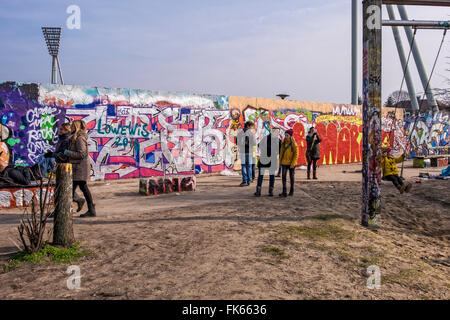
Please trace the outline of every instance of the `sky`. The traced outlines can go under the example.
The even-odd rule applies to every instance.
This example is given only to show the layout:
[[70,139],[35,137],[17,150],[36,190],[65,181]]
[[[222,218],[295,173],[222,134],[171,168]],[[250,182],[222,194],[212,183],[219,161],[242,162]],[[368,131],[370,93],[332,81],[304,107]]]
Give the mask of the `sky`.
[[[59,59],[66,84],[155,90],[176,92],[274,98],[280,93],[288,93],[291,100],[343,103],[351,103],[351,0],[161,0],[94,0],[17,0],[0,2],[0,81],[9,81],[51,83],[51,58],[48,54],[41,30],[42,26],[62,26],[62,36]],[[391,29],[384,26],[382,42],[382,98],[384,102],[390,93],[400,88],[402,71]],[[442,30],[419,30],[416,38],[427,72],[431,71],[442,37]],[[445,80],[445,76],[450,77],[450,43],[450,31],[444,43],[431,83],[432,87],[442,88],[450,86]],[[419,20],[450,20],[450,7],[407,6],[409,18]],[[66,11],[69,5],[78,5],[81,11],[81,29],[67,29],[66,22],[70,15]],[[417,94],[424,92],[417,71],[411,57],[410,68]],[[409,48],[405,33],[400,29],[406,54]],[[359,41],[362,42],[362,28],[358,27]],[[387,19],[387,10],[383,8],[383,19]],[[362,51],[360,42],[358,51],[360,61]],[[359,61],[359,74],[363,68]]]

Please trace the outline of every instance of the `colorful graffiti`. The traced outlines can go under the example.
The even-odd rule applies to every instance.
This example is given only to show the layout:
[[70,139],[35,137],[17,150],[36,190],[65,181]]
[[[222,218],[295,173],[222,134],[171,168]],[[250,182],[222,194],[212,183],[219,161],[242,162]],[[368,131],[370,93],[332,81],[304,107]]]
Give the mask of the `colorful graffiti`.
[[316,127],[323,141],[320,147],[321,153],[321,159],[317,162],[320,164],[337,164],[353,162],[361,162],[362,152],[362,123],[361,118],[357,116],[359,114],[359,109],[355,109],[350,106],[335,106],[330,114],[301,109],[293,110],[268,110],[264,108],[255,108],[251,106],[247,106],[242,113],[240,122],[249,121],[254,122],[255,126],[254,133],[258,143],[262,138],[269,133],[270,128],[280,128],[280,138],[282,138],[286,130],[290,129],[294,129],[294,137],[299,148],[299,152],[298,165],[304,165],[307,163],[305,158],[306,146],[306,141],[305,137],[311,126]]
[[154,195],[166,193],[186,191],[195,191],[196,185],[196,180],[195,176],[189,176],[185,177],[177,177],[155,178],[140,178],[139,193],[145,195]]
[[[0,189],[0,208],[14,208],[19,207],[30,206],[32,200],[35,196],[39,204],[40,200],[40,187],[27,187],[25,188],[16,188]],[[48,204],[53,203],[54,199],[54,187],[50,187],[48,190],[48,198],[46,202]],[[43,197],[45,194],[47,189],[43,187]]]
[[[306,164],[305,154],[306,144],[305,136],[311,126],[316,127],[322,139],[320,164],[337,164],[363,161],[363,123],[369,119],[368,114],[364,115],[360,106],[337,104],[315,103],[210,95],[202,95],[126,89],[116,89],[62,85],[24,84],[13,82],[0,83],[0,160],[21,166],[32,166],[41,154],[53,150],[58,138],[58,125],[76,119],[83,119],[87,124],[89,139],[89,151],[92,168],[91,177],[98,180],[174,175],[189,175],[218,172],[224,169],[240,170],[240,161],[236,144],[237,131],[242,128],[245,121],[252,121],[255,125],[254,132],[258,143],[273,127],[280,128],[280,139],[286,130],[293,129],[296,141],[300,149],[298,165]],[[382,144],[394,146],[397,151],[423,149],[430,153],[440,152],[449,142],[448,113],[442,112],[437,115],[421,114],[418,119],[407,115],[404,119],[387,114],[381,116],[381,121],[371,121],[370,125],[374,132],[381,126],[382,132],[381,137],[371,136],[371,144],[379,140]],[[408,136],[413,127],[410,144]]]
[[92,179],[109,179],[160,176],[165,174],[182,175],[204,172],[217,172],[233,165],[233,160],[227,146],[227,130],[230,124],[227,96],[176,94],[137,90],[114,89],[53,85],[23,84],[9,82],[0,85],[0,98],[2,102],[0,113],[2,117],[2,151],[1,157],[7,158],[7,154],[13,154],[12,163],[16,165],[33,165],[41,154],[53,150],[58,138],[58,127],[60,123],[82,118],[87,124],[89,138],[89,149],[92,168]]
[[420,113],[416,116],[409,113],[405,113],[403,131],[404,129],[404,135],[409,138],[410,142],[409,146],[412,156],[419,155],[425,155],[448,154],[450,141],[450,133],[449,120],[450,114],[446,111],[441,111],[434,114],[430,111]]

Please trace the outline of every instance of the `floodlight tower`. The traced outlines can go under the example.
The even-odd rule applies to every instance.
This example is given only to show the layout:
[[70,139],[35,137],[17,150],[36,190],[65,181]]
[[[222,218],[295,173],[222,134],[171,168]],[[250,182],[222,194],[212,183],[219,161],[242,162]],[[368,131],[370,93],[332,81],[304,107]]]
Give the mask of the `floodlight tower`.
[[56,85],[57,81],[57,68],[59,73],[61,84],[65,84],[62,76],[62,72],[60,66],[58,55],[60,41],[61,29],[60,27],[42,27],[42,29],[49,53],[52,57],[52,70],[51,83]]

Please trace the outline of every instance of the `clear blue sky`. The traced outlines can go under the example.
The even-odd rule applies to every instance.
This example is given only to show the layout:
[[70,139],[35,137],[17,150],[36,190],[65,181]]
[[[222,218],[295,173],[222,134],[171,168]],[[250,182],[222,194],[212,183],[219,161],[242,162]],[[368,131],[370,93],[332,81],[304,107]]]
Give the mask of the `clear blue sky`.
[[[285,92],[291,95],[290,99],[344,103],[350,102],[351,0],[271,0],[189,0],[167,1],[138,0],[134,1],[76,0],[17,0],[0,2],[0,81],[10,80],[49,83],[51,62],[42,35],[41,26],[63,26],[60,59],[66,84],[148,89],[155,90],[266,97],[275,97],[276,93]],[[390,92],[399,89],[402,71],[390,28],[383,28],[383,101]],[[417,39],[426,67],[430,71],[442,35],[441,31],[419,31]],[[408,11],[410,19],[450,20],[450,10],[446,8],[409,6]],[[447,87],[442,76],[450,74],[445,69],[450,67],[445,56],[450,56],[450,33],[445,43],[432,85],[438,87]],[[69,30],[66,26],[66,7],[76,3],[81,9],[81,30]],[[418,92],[423,92],[415,67],[412,70]],[[384,9],[383,18],[388,16]],[[406,36],[403,45],[407,47]]]

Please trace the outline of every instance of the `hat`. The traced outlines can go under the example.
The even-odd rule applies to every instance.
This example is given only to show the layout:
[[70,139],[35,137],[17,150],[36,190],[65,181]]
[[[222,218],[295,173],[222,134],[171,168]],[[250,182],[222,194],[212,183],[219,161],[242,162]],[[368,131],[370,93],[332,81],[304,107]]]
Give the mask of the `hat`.
[[289,136],[293,136],[293,130],[291,129],[287,130],[286,129],[285,133],[291,135]]

